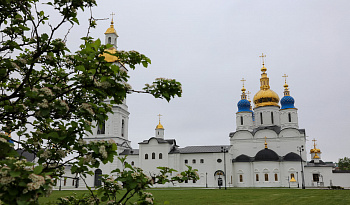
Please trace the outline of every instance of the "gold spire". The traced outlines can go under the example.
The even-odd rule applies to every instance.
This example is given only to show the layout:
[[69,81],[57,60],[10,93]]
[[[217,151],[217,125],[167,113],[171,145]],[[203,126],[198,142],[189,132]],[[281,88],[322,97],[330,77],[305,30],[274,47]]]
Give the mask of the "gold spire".
[[286,81],[286,80],[288,76],[285,74],[281,77],[284,77],[285,78],[284,91],[284,96],[290,96],[290,91],[289,93],[288,85]]
[[266,141],[267,137],[265,135],[265,141],[264,146],[265,144],[265,149],[269,148],[267,146],[267,142]]
[[242,92],[241,99],[247,99],[247,97],[245,93],[246,90],[244,86],[244,81],[246,81],[243,77],[241,81],[240,79],[241,82],[242,80],[243,86],[241,90]]
[[117,35],[118,36],[115,29],[114,28],[114,24],[113,15],[116,15],[112,12],[111,16],[112,16],[111,24],[110,27],[106,30],[105,34],[109,34],[113,33]]
[[[251,103],[250,96],[251,92],[249,91],[247,91],[248,101]],[[250,110],[252,110],[252,106],[250,103]]]
[[264,58],[267,56],[262,53],[262,55],[260,56],[258,56],[262,58],[262,63],[263,67],[261,69],[262,72],[260,80],[261,85],[260,87],[260,91],[257,92],[259,93],[256,93],[253,99],[254,105],[255,103],[255,109],[256,107],[271,106],[275,106],[279,107],[278,102],[279,104],[279,96],[275,92],[270,89],[269,83],[269,79],[266,72],[267,70],[265,66],[264,65]]
[[156,127],[156,129],[164,129],[164,128],[161,123],[160,121],[160,117],[163,115],[159,114],[158,117],[159,115],[159,123]]

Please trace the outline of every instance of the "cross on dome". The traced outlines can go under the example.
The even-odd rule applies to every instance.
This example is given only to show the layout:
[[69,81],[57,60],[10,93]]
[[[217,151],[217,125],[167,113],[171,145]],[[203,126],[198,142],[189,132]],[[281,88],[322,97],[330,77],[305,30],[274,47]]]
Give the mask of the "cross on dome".
[[263,52],[261,56],[258,56],[262,58],[262,63],[264,66],[264,58],[266,58],[266,55],[264,55]]
[[160,124],[160,120],[162,115],[160,114],[156,115],[159,117],[159,122]]
[[112,12],[110,15],[111,15],[112,21],[111,19],[111,24],[115,23],[114,22],[113,19],[113,16],[116,14]]

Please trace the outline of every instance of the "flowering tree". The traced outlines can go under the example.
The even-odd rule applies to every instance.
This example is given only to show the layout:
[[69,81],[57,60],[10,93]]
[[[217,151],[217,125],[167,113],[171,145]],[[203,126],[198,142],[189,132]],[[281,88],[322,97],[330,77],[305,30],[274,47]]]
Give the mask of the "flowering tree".
[[[181,84],[171,79],[157,79],[152,83],[145,86],[142,91],[135,91],[127,84],[129,77],[119,66],[105,61],[103,54],[112,45],[102,45],[99,39],[95,40],[88,36],[82,38],[83,42],[79,50],[73,53],[66,47],[66,41],[69,31],[61,38],[57,38],[57,33],[65,23],[73,26],[79,23],[77,17],[79,11],[96,6],[95,0],[57,0],[41,3],[37,0],[5,0],[0,2],[0,27],[2,35],[0,41],[0,171],[0,200],[6,204],[37,204],[39,197],[49,194],[54,180],[63,174],[64,166],[72,165],[72,172],[83,177],[92,173],[89,169],[99,167],[100,163],[113,162],[117,154],[117,147],[115,143],[103,141],[84,143],[83,138],[87,132],[91,132],[91,122],[95,121],[101,123],[108,119],[107,114],[112,112],[111,105],[103,101],[110,98],[112,104],[121,104],[128,93],[137,92],[149,93],[157,98],[163,98],[168,101],[175,96],[181,96]],[[99,189],[98,195],[91,192],[89,196],[81,199],[80,203],[91,201],[96,204],[107,200],[125,204],[131,195],[126,195],[122,201],[113,200],[123,181],[129,194],[140,196],[140,203],[151,203],[151,195],[143,194],[142,190],[149,187],[151,183],[141,171],[128,165],[122,170],[115,170],[120,176],[116,180],[104,175],[104,184]],[[121,63],[133,69],[139,64],[146,67],[150,64],[150,59],[135,51],[116,51],[113,55],[117,57]],[[163,183],[192,177],[197,178],[192,169],[188,175],[168,180],[166,173],[173,171],[162,167],[158,182]],[[15,152],[13,142],[21,146],[23,150],[36,156],[36,163],[27,162]],[[44,12],[45,6],[61,15],[61,19],[50,20],[49,15]],[[91,15],[89,30],[96,25]],[[11,139],[9,133],[17,134],[18,139]],[[74,198],[67,202],[74,205]],[[67,155],[74,156],[68,159]]]

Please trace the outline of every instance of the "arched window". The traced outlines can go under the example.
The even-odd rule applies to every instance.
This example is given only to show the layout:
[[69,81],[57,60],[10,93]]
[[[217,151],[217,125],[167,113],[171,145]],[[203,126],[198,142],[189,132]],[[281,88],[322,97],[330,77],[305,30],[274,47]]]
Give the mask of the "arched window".
[[239,175],[239,181],[242,182],[243,182],[243,175],[241,175],[243,174]]
[[159,153],[159,159],[162,159],[162,153]]
[[192,162],[194,165],[196,163],[196,159],[193,159]]
[[288,117],[290,123],[291,121],[291,113],[288,113]]
[[274,176],[275,176],[275,181],[278,181],[278,174],[276,172]]
[[108,44],[111,44],[111,37],[108,37]]
[[294,173],[291,173],[291,179],[294,178],[295,178],[295,177]]
[[204,159],[200,159],[200,163],[204,163]]
[[155,153],[153,151],[152,155],[152,159],[155,159]]
[[124,136],[124,125],[125,123],[123,118],[122,121],[121,132],[121,136]]
[[241,125],[243,125],[243,116],[240,117]]
[[267,173],[265,173],[264,177],[265,175],[265,181],[269,181],[269,178]]
[[260,115],[261,124],[263,124],[263,116],[261,112]]
[[132,160],[131,165],[134,166],[134,161],[133,162]]
[[148,157],[148,154],[145,154],[145,158],[147,161]]
[[259,174],[256,174],[256,181],[259,181]]
[[100,123],[102,124],[98,123],[97,128],[97,134],[105,134],[105,122]]
[[102,182],[101,184],[101,180],[102,176],[101,177],[102,173],[102,170],[101,169],[97,169],[95,170],[94,181],[94,185],[95,187],[100,186],[101,186]]
[[272,111],[271,113],[271,121],[273,125],[274,123],[274,116]]
[[188,160],[186,159],[184,160],[185,164],[188,164]]

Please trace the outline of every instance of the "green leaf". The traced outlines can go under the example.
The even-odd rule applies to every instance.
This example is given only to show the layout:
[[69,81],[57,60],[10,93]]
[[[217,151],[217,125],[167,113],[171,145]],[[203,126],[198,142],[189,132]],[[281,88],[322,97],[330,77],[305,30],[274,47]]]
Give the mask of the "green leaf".
[[42,172],[43,168],[43,166],[41,165],[37,166],[34,168],[34,173],[36,174],[40,174]]
[[10,173],[11,177],[17,177],[21,175],[21,172],[19,171],[11,171]]

